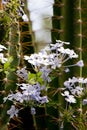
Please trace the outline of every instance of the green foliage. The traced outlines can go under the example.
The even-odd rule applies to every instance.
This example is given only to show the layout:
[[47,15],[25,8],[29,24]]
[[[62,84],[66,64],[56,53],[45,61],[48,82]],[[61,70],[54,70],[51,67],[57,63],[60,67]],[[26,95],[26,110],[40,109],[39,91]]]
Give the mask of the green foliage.
[[8,71],[10,69],[10,65],[13,59],[12,57],[9,57],[7,61],[4,65],[4,71]]
[[8,36],[11,20],[10,22],[10,18],[8,14],[8,13],[2,10],[0,12],[0,43],[4,43],[3,44],[8,40]]
[[29,72],[28,75],[28,82],[31,84],[35,84],[36,82],[40,82],[38,83],[43,84],[43,81],[41,77],[41,72],[36,73],[38,74],[34,73],[36,74],[32,73]]

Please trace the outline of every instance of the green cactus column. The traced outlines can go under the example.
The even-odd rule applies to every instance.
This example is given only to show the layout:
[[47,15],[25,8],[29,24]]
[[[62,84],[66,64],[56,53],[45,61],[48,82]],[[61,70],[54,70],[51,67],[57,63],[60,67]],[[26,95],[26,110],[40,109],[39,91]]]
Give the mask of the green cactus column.
[[83,76],[86,77],[87,77],[87,71],[86,73],[87,67],[87,21],[86,23],[87,19],[87,16],[86,18],[87,14],[87,10],[86,12],[87,8],[86,4],[87,6],[87,1],[86,0],[82,0],[81,3],[81,8],[79,8],[79,10],[81,13],[81,19],[79,19],[79,25],[80,23],[82,27],[80,28],[82,28],[82,32],[80,36],[82,40],[82,48],[77,48],[81,50],[79,51],[82,52],[82,58],[84,62],[84,66],[82,72]]
[[[55,80],[53,82],[51,88],[52,86],[51,90],[52,89],[51,91],[55,90],[54,91],[53,93],[52,91],[53,95],[52,93],[51,98],[53,102],[56,105],[52,105],[52,106],[47,108],[47,112],[48,112],[50,118],[49,118],[47,122],[49,122],[48,126],[48,130],[54,130],[52,129],[60,130],[62,125],[62,123],[60,123],[60,111],[59,113],[60,109],[60,107],[62,104],[64,108],[64,102],[60,93],[61,92],[57,90],[63,86],[64,79],[63,81],[64,77],[64,74],[63,73],[59,73],[58,77],[55,77]],[[63,15],[62,10],[64,10],[64,2],[63,2],[60,0],[55,0],[54,7],[53,5],[53,10],[52,25],[52,29],[51,33],[52,37],[52,43],[54,43],[55,45],[56,41],[57,40],[65,40],[63,39],[64,37],[64,26],[63,28],[64,14]]]
[[[77,60],[81,59],[80,60],[82,59],[82,52],[83,54],[82,49],[83,45],[81,44],[85,44],[81,42],[83,42],[83,22],[82,22],[84,15],[82,14],[83,2],[82,0],[76,0],[78,1],[73,0],[71,1],[67,0],[65,1],[64,2],[64,9],[63,13],[64,17],[64,39],[65,41],[69,41],[70,43],[69,49],[70,48],[71,48],[75,50],[75,51],[79,56],[79,58]],[[82,76],[82,70],[81,70],[82,68],[79,69],[78,67],[78,70],[76,66],[75,68],[71,69],[71,73],[69,74],[76,76]],[[76,63],[76,61],[76,60],[71,62],[72,64],[72,62]]]
[[64,7],[64,3],[58,0],[55,0],[53,7],[53,11],[52,24],[52,28],[51,33],[52,37],[52,41],[54,44],[56,40],[60,39],[60,36],[63,35],[63,31],[64,31],[62,27],[61,29],[61,22],[63,21],[64,17],[62,13],[62,8]]
[[[17,78],[16,74],[16,70],[19,65],[19,46],[18,48],[20,41],[19,25],[17,21],[16,23],[12,24],[10,30],[9,38],[8,47],[8,61],[5,66],[6,79],[5,77],[4,81],[6,82],[5,85],[5,92],[8,93],[11,89],[13,92],[16,88]],[[6,124],[6,123],[8,120],[7,114],[6,114],[9,107],[9,103],[7,103],[3,106],[4,108],[0,116],[3,123],[2,123],[3,125]]]
[[[65,77],[63,78],[65,79],[69,77],[75,76],[79,77],[78,76],[82,77],[82,76],[86,77],[87,75],[86,70],[85,72],[86,68],[87,59],[86,56],[87,45],[86,42],[86,30],[87,26],[85,20],[86,22],[86,14],[87,16],[86,11],[87,7],[85,6],[87,3],[86,1],[78,0],[77,1],[73,0],[72,1],[68,0],[64,0],[64,5],[62,13],[64,17],[64,20],[62,26],[64,31],[63,36],[64,41],[69,41],[70,43],[70,44],[69,48],[74,49],[76,53],[80,56],[79,57],[77,60],[73,61],[70,62],[70,64],[78,62],[76,61],[78,60],[82,60],[83,58],[85,65],[83,68],[79,68],[75,67],[70,69],[70,74],[69,74]],[[70,124],[68,124],[66,123],[65,127],[63,128],[68,129]],[[79,105],[82,110],[82,104],[80,103]]]
[[[75,1],[77,0],[55,0],[54,9],[53,25],[52,36],[53,43],[55,43],[55,40],[58,39],[70,42],[70,45],[68,47],[75,50],[79,56],[78,61],[80,58],[80,60],[85,57],[85,58],[86,59],[86,56],[84,47],[86,47],[86,33],[84,36],[83,31],[85,31],[86,25],[86,23],[82,20],[86,19],[86,1],[79,0]],[[61,87],[65,79],[69,78],[67,77],[77,76],[81,76],[82,78],[82,74],[83,72],[86,77],[86,72],[84,71],[86,67],[85,65],[82,72],[82,68],[79,68],[75,67],[70,69],[70,73],[65,76],[63,73],[62,77],[62,81],[59,75],[58,79],[58,83],[56,80],[55,84],[57,84],[57,86]],[[71,60],[70,64],[76,63],[77,61],[78,60],[73,61]],[[59,95],[59,102],[61,102],[63,101]],[[66,127],[67,129],[69,128],[67,127]],[[84,52],[83,50],[84,48]],[[85,60],[85,62],[87,61]],[[63,103],[64,105],[64,102]]]
[[17,78],[15,71],[16,72],[17,67],[18,67],[20,62],[19,57],[20,59],[19,55],[20,57],[19,52],[20,37],[19,26],[19,25],[18,22],[14,23],[12,26],[11,24],[11,27],[9,35],[8,50],[8,57],[12,58],[9,66],[7,69],[8,69],[7,72],[7,78],[6,76],[7,80],[5,87],[6,91],[9,90],[13,90],[13,92],[16,88]]

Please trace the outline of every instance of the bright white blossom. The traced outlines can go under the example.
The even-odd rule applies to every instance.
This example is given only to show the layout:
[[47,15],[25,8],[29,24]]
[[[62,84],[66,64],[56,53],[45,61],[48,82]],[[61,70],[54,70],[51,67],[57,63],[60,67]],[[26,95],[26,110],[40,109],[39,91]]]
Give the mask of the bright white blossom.
[[8,49],[4,46],[0,44],[0,52],[4,50],[6,50]]
[[69,96],[69,91],[65,91],[66,92],[62,93],[62,96]]
[[51,48],[51,50],[56,50],[56,49],[61,47],[65,45],[63,44],[69,45],[70,43],[69,42],[65,42],[60,40],[56,40],[56,43],[54,44],[50,44]]
[[66,91],[60,95],[64,96],[66,101],[70,103],[76,103],[76,100],[73,95],[69,94],[69,91]]
[[76,103],[76,100],[73,95],[68,95],[70,96],[65,97],[65,100],[70,103]]
[[25,13],[22,17],[23,21],[27,22],[28,20],[29,22],[27,15]]
[[3,53],[0,53],[0,61],[3,65],[7,60],[7,58],[5,58]]
[[74,58],[78,58],[78,55],[73,51],[75,50],[70,50],[69,48],[67,49],[63,48],[65,47],[61,47],[56,50],[62,54],[67,55],[69,55],[67,56],[71,59]]

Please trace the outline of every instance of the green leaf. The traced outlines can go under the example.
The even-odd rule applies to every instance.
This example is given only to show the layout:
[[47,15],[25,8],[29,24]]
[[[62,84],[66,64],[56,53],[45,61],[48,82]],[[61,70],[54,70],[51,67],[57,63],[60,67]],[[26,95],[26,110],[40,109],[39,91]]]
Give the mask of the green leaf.
[[29,72],[28,75],[28,82],[32,84],[35,84],[36,82],[35,83],[36,79],[36,74],[32,73]]
[[13,59],[12,57],[9,57],[8,60],[4,65],[4,71],[5,71],[9,68],[11,63]]

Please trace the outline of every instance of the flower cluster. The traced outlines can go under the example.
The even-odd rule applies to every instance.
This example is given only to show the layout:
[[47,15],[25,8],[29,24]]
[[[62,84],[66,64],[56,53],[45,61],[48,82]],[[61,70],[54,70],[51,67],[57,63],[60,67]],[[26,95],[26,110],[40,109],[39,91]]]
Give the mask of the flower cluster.
[[83,67],[84,65],[82,60],[73,65],[64,66],[64,63],[68,61],[69,59],[78,58],[78,55],[74,52],[75,51],[68,48],[66,49],[64,48],[64,44],[68,45],[69,44],[68,42],[64,42],[59,40],[58,39],[56,44],[51,44],[43,49],[37,54],[35,53],[30,56],[24,56],[24,59],[28,61],[30,63],[36,68],[38,68],[38,69],[43,67],[44,66],[45,66],[53,70],[53,69],[57,69],[62,67],[62,69],[63,67],[66,73],[67,71],[65,70],[69,70],[68,67],[75,66]]
[[[20,103],[30,105],[30,106],[32,109],[31,110],[31,114],[34,109],[33,107],[36,105],[40,105],[48,102],[48,100],[47,96],[43,96],[41,93],[41,91],[45,89],[45,87],[44,86],[40,86],[40,84],[38,83],[33,85],[29,84],[21,83],[23,84],[17,84],[18,86],[21,90],[22,91],[17,91],[19,92],[9,94],[8,96],[4,98],[4,102],[7,102],[5,101],[9,100],[15,103]],[[12,111],[16,110],[15,109],[13,106],[13,104],[10,109],[10,111],[9,109],[7,113],[11,116],[9,117],[13,117],[13,114],[14,113],[14,115],[17,115],[18,110],[17,109],[16,113]]]
[[[84,65],[83,60],[78,61],[76,64],[70,65],[65,66],[64,63],[71,59],[76,58],[78,58],[78,55],[74,52],[75,51],[68,48],[64,48],[64,45],[68,45],[71,43],[67,42],[66,42],[58,40],[57,39],[56,44],[51,44],[43,49],[37,54],[36,53],[31,55],[32,56],[24,56],[25,61],[26,60],[34,66],[34,67],[37,71],[41,71],[42,72],[42,76],[40,77],[42,77],[44,81],[50,82],[51,80],[50,76],[52,75],[49,73],[53,73],[53,70],[57,71],[58,74],[58,69],[61,68],[67,73],[68,71],[69,73],[69,67],[76,66],[83,67]],[[68,81],[64,82],[64,85],[68,90],[63,93],[62,92],[62,96],[65,96],[65,100],[68,102],[72,103],[76,103],[76,100],[74,96],[80,96],[82,94],[83,88],[80,87],[80,85],[75,86],[76,85],[74,84],[73,84],[74,80],[76,83],[82,78],[77,79],[76,82],[75,79],[76,78],[73,78],[71,83],[69,85],[69,89],[67,85],[68,85]],[[71,86],[72,83],[74,86],[72,88],[72,84]],[[70,79],[68,80],[70,81]]]
[[41,72],[42,73],[41,77],[46,84],[47,81],[47,83],[51,82],[51,77],[55,76],[55,77],[59,75],[57,74],[62,72],[60,71],[64,71],[66,73],[70,71],[69,67],[76,66],[83,67],[84,65],[83,60],[78,61],[76,64],[70,65],[65,65],[64,66],[65,62],[69,62],[67,61],[74,58],[78,58],[78,55],[74,52],[75,51],[68,48],[66,48],[65,50],[64,45],[68,45],[71,43],[67,42],[66,42],[58,40],[57,39],[56,44],[51,44],[48,46],[47,46],[38,53],[35,53],[29,56],[25,55],[24,58],[26,60],[30,63],[36,72],[37,74],[37,72]]
[[[10,115],[10,118],[13,118],[13,116],[17,116],[19,111],[20,111],[20,108],[17,108],[17,104],[22,104],[23,107],[28,106],[31,108],[31,114],[36,114],[35,107],[38,106],[42,105],[49,102],[48,99],[47,95],[47,91],[50,87],[50,83],[53,79],[57,77],[59,73],[63,72],[63,71],[67,73],[67,72],[71,71],[69,69],[69,67],[77,66],[82,67],[84,66],[83,60],[81,60],[76,63],[72,65],[65,65],[65,63],[72,59],[74,59],[78,58],[78,55],[72,50],[68,48],[64,48],[64,45],[68,45],[70,44],[69,42],[65,42],[58,40],[57,39],[56,44],[51,44],[43,49],[38,53],[35,53],[29,56],[24,56],[24,59],[28,61],[32,66],[35,71],[35,74],[28,72],[28,71],[26,67],[20,68],[16,71],[16,73],[19,79],[19,83],[17,83],[18,89],[15,93],[11,92],[8,96],[4,98],[4,102],[7,102],[5,101],[9,100],[13,102],[13,104],[10,109],[10,110],[6,111],[8,112],[6,113]],[[78,102],[77,101],[77,98],[80,98],[83,94],[86,88],[86,87],[84,89],[84,85],[86,86],[87,82],[87,79],[74,77],[71,79],[70,77],[69,80],[64,82],[64,88],[62,93],[61,91],[61,94],[69,104]],[[83,105],[87,104],[87,99],[83,99]],[[49,98],[50,100],[50,97]]]
[[[85,88],[86,90],[87,78],[78,77],[80,78],[72,77],[74,78],[69,78],[68,80],[64,82],[65,90],[63,94],[62,92],[62,96],[68,97],[64,99],[66,100],[66,101],[70,103],[75,103],[76,101],[75,97],[78,98],[85,94],[86,91]],[[86,104],[86,101],[87,99],[83,99],[83,104]],[[71,101],[69,100],[72,95],[73,97]],[[69,95],[70,92],[71,95]]]

